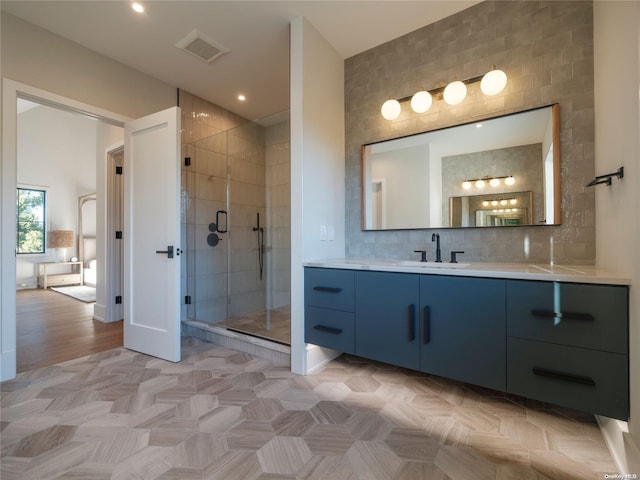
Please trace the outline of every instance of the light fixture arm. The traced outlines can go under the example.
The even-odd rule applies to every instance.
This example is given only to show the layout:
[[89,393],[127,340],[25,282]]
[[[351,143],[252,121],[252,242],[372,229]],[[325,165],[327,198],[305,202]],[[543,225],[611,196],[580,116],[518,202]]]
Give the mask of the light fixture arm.
[[448,104],[453,106],[457,105],[463,101],[467,95],[467,86],[474,83],[480,83],[480,89],[486,96],[492,96],[501,92],[505,87],[507,83],[507,76],[503,71],[498,69],[493,65],[490,71],[483,75],[479,75],[461,80],[458,80],[454,77],[453,81],[447,84],[439,83],[433,88],[427,91],[422,89],[410,96],[406,96],[398,99],[390,98],[383,103],[380,112],[383,117],[388,120],[395,120],[401,114],[401,103],[410,102],[412,111],[421,114],[426,112],[431,108],[433,98],[441,100]]
[[[427,91],[432,97],[437,98],[441,98],[442,95],[447,85],[436,87],[432,89]],[[460,81],[466,85],[471,85],[469,84],[477,83],[481,81],[484,75],[479,75],[477,76],[471,77]],[[400,103],[408,102],[412,99],[413,95],[403,97],[396,100]]]

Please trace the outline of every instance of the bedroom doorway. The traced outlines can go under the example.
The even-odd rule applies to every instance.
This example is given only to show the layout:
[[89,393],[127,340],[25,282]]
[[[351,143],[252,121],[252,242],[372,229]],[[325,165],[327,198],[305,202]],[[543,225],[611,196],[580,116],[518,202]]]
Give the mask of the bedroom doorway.
[[[16,162],[18,182],[47,187],[47,207],[50,211],[43,221],[44,243],[51,230],[72,232],[73,246],[55,250],[48,244],[41,254],[18,255],[16,261],[16,356],[18,372],[84,356],[123,345],[121,305],[115,305],[115,291],[121,296],[122,274],[122,250],[110,242],[111,236],[106,233],[122,223],[122,189],[107,171],[115,172],[114,164],[122,165],[123,151],[123,129],[65,109],[20,98],[18,102],[17,129],[17,157]],[[58,273],[68,267],[56,263],[74,264],[72,273],[76,272],[78,264],[82,264],[82,275],[80,283],[73,277],[74,288],[94,286],[98,293],[97,298],[77,299],[83,295],[69,296],[38,285],[39,272],[45,269]],[[114,272],[111,267],[105,268],[107,260],[119,269]],[[113,194],[121,196],[114,200]]]

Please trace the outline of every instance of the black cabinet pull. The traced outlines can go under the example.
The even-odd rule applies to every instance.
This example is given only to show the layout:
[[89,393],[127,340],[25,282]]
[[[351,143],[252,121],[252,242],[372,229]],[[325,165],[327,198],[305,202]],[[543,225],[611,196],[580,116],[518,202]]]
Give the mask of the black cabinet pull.
[[429,306],[425,306],[424,308],[423,323],[423,342],[424,344],[428,344],[430,340],[430,334],[429,330],[430,326],[430,310]]
[[589,377],[571,374],[548,369],[537,367],[533,367],[532,370],[535,375],[576,383],[591,386],[595,386],[595,381]]
[[313,329],[323,332],[333,334],[338,334],[342,333],[342,329],[327,326],[321,325],[314,325]]
[[530,312],[533,316],[542,317],[554,318],[556,317],[564,319],[593,321],[594,317],[590,314],[574,312],[564,312],[556,313],[550,310],[544,310],[534,309]]
[[338,293],[342,291],[342,288],[337,287],[317,286],[316,286],[312,288],[315,291],[325,292],[332,293]]
[[412,304],[408,306],[408,338],[409,342],[413,342],[415,339],[415,306],[416,305]]

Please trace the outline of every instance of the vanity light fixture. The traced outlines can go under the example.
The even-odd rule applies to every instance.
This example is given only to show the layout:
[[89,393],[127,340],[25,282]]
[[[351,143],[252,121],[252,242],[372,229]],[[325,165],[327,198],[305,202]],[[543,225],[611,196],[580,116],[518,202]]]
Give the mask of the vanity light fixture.
[[427,91],[422,89],[413,95],[397,99],[391,98],[384,102],[381,108],[381,113],[384,118],[388,120],[395,120],[401,114],[401,103],[410,101],[412,110],[417,113],[424,113],[430,109],[434,99],[441,99],[450,105],[456,105],[462,102],[466,98],[468,85],[480,82],[480,88],[483,93],[488,96],[492,96],[498,94],[506,87],[507,81],[507,76],[504,71],[497,69],[494,64],[490,71],[483,75],[480,75],[462,80],[455,79],[448,84],[441,83],[432,89]]
[[491,70],[483,76],[480,84],[480,88],[483,93],[488,96],[493,96],[501,92],[505,88],[507,81],[507,76],[502,70],[498,70],[494,64]]
[[401,109],[400,103],[396,100],[392,98],[388,99],[390,100],[385,101],[381,108],[381,113],[384,118],[388,120],[394,120],[400,115]]
[[484,188],[487,182],[491,187],[497,187],[501,184],[500,180],[504,180],[504,185],[510,186],[515,184],[515,178],[511,175],[506,176],[499,176],[495,177],[487,176],[477,179],[465,179],[462,184],[462,189],[469,190],[474,183],[476,188],[480,189]]
[[456,105],[462,102],[466,98],[467,92],[467,88],[464,82],[455,79],[446,86],[443,92],[443,98],[446,103],[450,105]]
[[515,198],[495,198],[497,199],[489,200],[485,200],[482,202],[482,206],[485,207],[495,207],[499,205],[505,206],[510,204],[511,205],[516,205],[517,203],[517,199]]
[[411,99],[411,107],[414,112],[419,113],[423,113],[429,110],[432,104],[433,99],[431,94],[427,91],[421,90],[413,95]]

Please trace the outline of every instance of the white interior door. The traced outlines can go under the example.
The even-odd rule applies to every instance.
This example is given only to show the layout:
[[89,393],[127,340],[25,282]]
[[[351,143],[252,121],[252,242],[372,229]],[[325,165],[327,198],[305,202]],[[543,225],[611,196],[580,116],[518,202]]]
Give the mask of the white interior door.
[[180,108],[172,108],[129,122],[125,124],[124,201],[124,293],[123,297],[124,313],[124,347],[174,362],[180,361],[180,196]]

